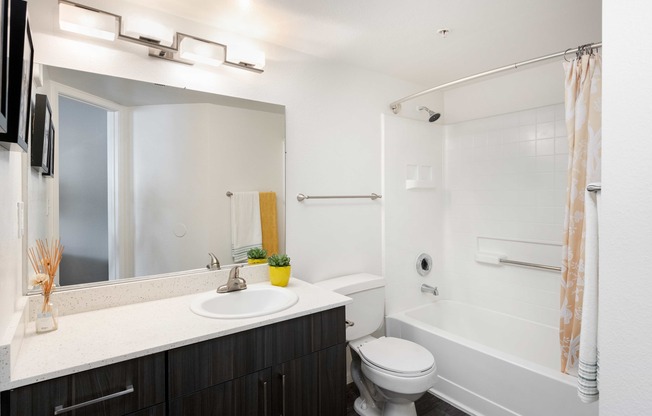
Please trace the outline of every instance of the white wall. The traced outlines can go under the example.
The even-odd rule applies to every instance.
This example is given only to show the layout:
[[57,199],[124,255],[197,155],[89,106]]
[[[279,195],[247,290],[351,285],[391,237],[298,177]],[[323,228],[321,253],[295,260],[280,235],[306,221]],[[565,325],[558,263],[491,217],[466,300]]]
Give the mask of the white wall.
[[[230,212],[230,200],[226,196],[226,191],[273,191],[278,195],[277,208],[281,212],[284,186],[283,169],[283,143],[285,135],[284,115],[280,114],[207,104],[181,104],[132,107],[133,143],[133,227],[135,276],[148,275],[201,268],[207,261],[207,252],[214,252],[222,264],[231,264],[230,216],[217,214]],[[180,227],[186,234],[177,237],[174,230]],[[279,243],[284,244],[282,232]]]
[[564,78],[561,58],[542,63],[524,67],[467,84],[444,92],[445,110],[443,117],[445,124],[452,124],[467,120],[471,120],[519,111],[543,106],[556,104],[563,101],[564,93]]
[[14,310],[16,300],[22,291],[22,281],[20,277],[22,273],[22,240],[18,235],[18,216],[17,203],[23,200],[22,193],[22,172],[23,166],[27,167],[27,163],[23,164],[23,152],[8,151],[0,146],[0,334],[3,333]]
[[[293,273],[309,281],[317,281],[333,276],[363,271],[381,274],[381,206],[379,202],[363,201],[352,203],[314,201],[296,202],[295,195],[301,192],[308,194],[355,194],[381,192],[381,148],[379,114],[389,111],[389,103],[424,87],[365,70],[336,64],[267,44],[258,44],[267,54],[268,64],[264,74],[256,74],[232,68],[201,68],[160,61],[147,56],[146,48],[124,42],[111,43],[87,41],[59,32],[57,26],[57,2],[52,0],[32,0],[29,5],[37,62],[140,80],[286,105],[287,165],[287,251],[293,261]],[[223,33],[209,27],[175,17],[152,13],[152,17],[160,18],[178,31],[218,40]],[[110,3],[111,11],[126,14],[135,6],[117,1]],[[89,5],[109,9],[107,3],[88,1]],[[422,103],[430,105],[431,98]]]
[[649,19],[652,14],[652,3],[641,0],[627,2],[627,7],[617,0],[604,0],[603,19],[605,50],[603,64],[603,182],[600,239],[601,250],[600,269],[600,416],[620,415],[637,416],[649,415],[652,404],[650,389],[652,382],[652,331],[652,282],[650,268],[652,261],[652,171],[651,167],[652,143],[650,139],[652,98],[652,78],[648,69],[652,64],[652,57],[648,52],[652,46],[652,26]]
[[[411,120],[392,115],[383,116],[383,240],[384,251],[383,256],[384,268],[383,273],[386,279],[386,313],[389,314],[431,301],[433,295],[421,293],[420,286],[424,283],[435,286],[441,286],[441,276],[444,262],[443,237],[443,202],[444,198],[443,179],[443,127],[423,120]],[[427,276],[423,277],[418,274],[416,267],[416,259],[422,253],[428,253],[433,259],[433,268]],[[415,166],[421,169],[422,186],[431,186],[434,188],[406,189],[406,180],[416,176],[413,171]],[[446,296],[446,290],[440,287],[441,294]]]

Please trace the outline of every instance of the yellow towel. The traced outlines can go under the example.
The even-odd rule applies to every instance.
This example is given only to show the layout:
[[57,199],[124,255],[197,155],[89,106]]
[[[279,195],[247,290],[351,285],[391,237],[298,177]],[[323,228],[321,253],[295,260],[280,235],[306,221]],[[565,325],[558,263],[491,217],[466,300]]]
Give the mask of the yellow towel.
[[276,196],[275,192],[260,192],[259,195],[263,249],[267,250],[268,256],[278,253],[278,232],[277,219]]

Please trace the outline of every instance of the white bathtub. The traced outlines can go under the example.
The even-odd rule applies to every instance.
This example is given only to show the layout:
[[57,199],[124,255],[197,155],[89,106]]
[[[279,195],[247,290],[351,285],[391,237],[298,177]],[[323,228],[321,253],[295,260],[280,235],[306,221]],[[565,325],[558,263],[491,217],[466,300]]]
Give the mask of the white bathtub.
[[559,363],[558,329],[460,302],[443,300],[386,317],[387,335],[414,341],[430,350],[434,355],[438,369],[439,380],[431,392],[471,414],[490,416],[594,416],[598,414],[597,402],[588,405],[581,402],[577,396],[575,378],[561,373],[558,369]]

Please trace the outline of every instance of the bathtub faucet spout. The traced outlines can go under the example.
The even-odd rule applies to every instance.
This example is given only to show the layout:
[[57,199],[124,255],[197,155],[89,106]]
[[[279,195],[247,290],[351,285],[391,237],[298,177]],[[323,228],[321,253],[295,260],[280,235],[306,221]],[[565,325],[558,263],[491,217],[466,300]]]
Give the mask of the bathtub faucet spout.
[[439,294],[438,289],[437,287],[433,287],[429,285],[425,284],[422,284],[421,287],[421,292],[426,293],[430,293],[434,295],[434,296],[438,296]]

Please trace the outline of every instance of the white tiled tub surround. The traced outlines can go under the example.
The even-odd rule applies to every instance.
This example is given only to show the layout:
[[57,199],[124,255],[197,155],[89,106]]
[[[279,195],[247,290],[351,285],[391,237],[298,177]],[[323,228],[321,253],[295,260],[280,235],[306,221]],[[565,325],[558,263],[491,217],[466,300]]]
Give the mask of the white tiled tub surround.
[[559,273],[517,267],[488,265],[476,263],[474,257],[477,250],[477,236],[554,243],[561,243],[567,175],[567,158],[568,148],[563,103],[534,109],[455,124],[446,126],[446,145],[445,181],[447,192],[445,230],[446,276],[453,286],[452,298],[507,313],[547,325],[557,325],[558,319]]

